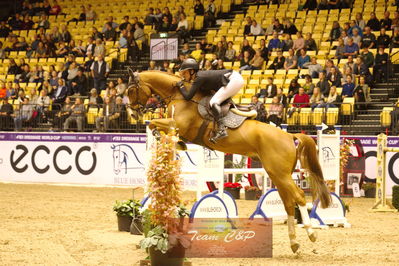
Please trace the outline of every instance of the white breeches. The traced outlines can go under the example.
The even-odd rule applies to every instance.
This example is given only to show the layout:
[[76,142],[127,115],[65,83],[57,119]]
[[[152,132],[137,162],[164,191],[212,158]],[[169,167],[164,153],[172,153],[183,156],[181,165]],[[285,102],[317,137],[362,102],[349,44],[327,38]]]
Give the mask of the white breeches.
[[244,83],[245,83],[243,78],[238,72],[234,71],[230,74],[229,82],[226,86],[219,89],[210,100],[210,106],[211,106],[215,103],[219,104],[219,105],[224,101],[236,95],[244,85]]

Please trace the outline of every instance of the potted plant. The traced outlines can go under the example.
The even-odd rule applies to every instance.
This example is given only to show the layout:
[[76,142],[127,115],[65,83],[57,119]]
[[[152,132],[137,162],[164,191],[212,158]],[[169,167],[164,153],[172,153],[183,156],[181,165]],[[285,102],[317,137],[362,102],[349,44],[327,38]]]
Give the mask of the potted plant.
[[148,187],[151,199],[151,203],[145,216],[144,226],[145,230],[145,238],[140,242],[140,246],[148,251],[152,265],[183,265],[185,254],[185,248],[187,248],[190,241],[184,238],[181,232],[181,215],[187,215],[186,209],[175,206],[181,206],[180,160],[176,156],[176,145],[179,139],[175,131],[171,130],[168,134],[161,132],[161,137],[152,145],[152,155],[147,172]]
[[142,229],[140,209],[141,205],[139,201],[131,199],[123,201],[116,201],[116,202],[113,208],[117,215],[118,223],[118,230],[123,231],[130,232],[131,224],[134,224],[134,228],[136,228],[136,231],[134,231],[134,234],[142,234]]
[[365,193],[365,197],[368,198],[374,198],[376,194],[376,184],[374,183],[363,183],[362,188],[363,189]]
[[240,190],[242,187],[240,183],[235,182],[235,183],[228,182],[224,184],[224,190],[228,192],[232,195],[234,199],[240,199]]
[[257,200],[259,199],[261,195],[261,189],[255,186],[246,186],[244,187],[245,191],[245,200]]

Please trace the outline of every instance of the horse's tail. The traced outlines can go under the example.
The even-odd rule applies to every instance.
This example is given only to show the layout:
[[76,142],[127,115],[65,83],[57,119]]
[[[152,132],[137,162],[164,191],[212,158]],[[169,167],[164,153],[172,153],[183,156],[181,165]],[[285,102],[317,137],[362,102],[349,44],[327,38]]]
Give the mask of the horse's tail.
[[323,173],[321,167],[319,163],[317,154],[316,145],[313,139],[307,135],[301,134],[293,134],[294,138],[298,140],[299,142],[297,149],[297,157],[300,161],[301,167],[308,171],[309,176],[312,189],[312,194],[314,199],[320,199],[322,208],[325,208],[329,206],[331,202],[331,197],[327,187],[324,181]]

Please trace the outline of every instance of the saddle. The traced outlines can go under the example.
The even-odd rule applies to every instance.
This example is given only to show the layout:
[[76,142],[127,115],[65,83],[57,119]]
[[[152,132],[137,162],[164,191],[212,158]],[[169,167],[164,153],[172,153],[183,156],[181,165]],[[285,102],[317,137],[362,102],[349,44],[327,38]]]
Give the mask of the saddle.
[[[226,127],[231,128],[237,128],[247,119],[254,119],[257,115],[257,111],[252,108],[252,106],[246,105],[238,105],[233,102],[231,98],[222,103],[221,108],[222,109],[221,116],[224,123]],[[200,100],[198,107],[198,110],[201,116],[206,120],[210,121],[214,121],[214,119],[209,102],[212,96],[207,96]]]

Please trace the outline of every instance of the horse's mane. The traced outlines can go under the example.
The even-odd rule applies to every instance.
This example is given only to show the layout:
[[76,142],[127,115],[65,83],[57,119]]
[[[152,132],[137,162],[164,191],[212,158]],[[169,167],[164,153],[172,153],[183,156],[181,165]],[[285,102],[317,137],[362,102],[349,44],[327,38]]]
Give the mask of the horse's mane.
[[148,72],[153,72],[162,74],[170,76],[181,79],[181,77],[175,74],[171,74],[163,71],[157,70],[146,70],[139,73]]

